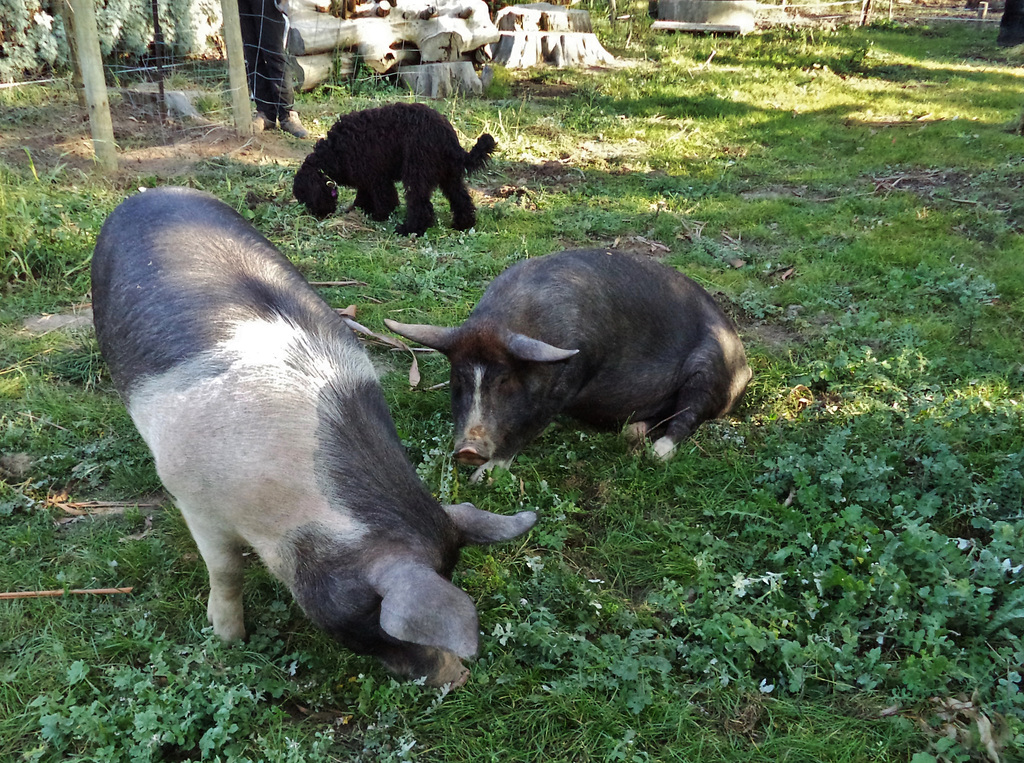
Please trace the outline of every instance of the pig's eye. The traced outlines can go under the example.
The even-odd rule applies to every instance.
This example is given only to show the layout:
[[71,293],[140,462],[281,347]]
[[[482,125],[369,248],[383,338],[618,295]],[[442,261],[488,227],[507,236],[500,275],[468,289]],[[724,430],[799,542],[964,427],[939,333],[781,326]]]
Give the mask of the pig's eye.
[[495,386],[504,388],[514,384],[514,378],[511,372],[506,369],[496,371],[492,377],[492,382]]

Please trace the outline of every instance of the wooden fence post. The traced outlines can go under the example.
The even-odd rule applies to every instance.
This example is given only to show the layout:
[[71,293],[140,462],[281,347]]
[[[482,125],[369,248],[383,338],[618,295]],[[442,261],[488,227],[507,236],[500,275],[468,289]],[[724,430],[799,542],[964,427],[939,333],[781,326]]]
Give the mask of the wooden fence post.
[[233,120],[237,134],[242,137],[252,136],[253,132],[252,119],[245,65],[244,52],[237,0],[221,0],[225,41],[229,71],[229,85],[231,97]]
[[69,60],[72,70],[72,83],[79,105],[83,108],[87,108],[88,104],[85,95],[77,44],[74,21],[74,13],[69,0],[60,0],[59,5],[65,28],[65,33],[69,48]]
[[103,68],[103,64],[94,9],[93,0],[70,0],[72,9],[75,15],[74,25],[81,71],[88,106],[94,152],[97,160],[103,170],[111,172],[117,170],[117,157]]

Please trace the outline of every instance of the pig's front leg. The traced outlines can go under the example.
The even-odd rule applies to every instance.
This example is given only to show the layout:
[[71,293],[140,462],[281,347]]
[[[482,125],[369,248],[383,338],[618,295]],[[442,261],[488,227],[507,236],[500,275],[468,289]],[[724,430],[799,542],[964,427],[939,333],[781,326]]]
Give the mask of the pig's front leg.
[[234,536],[193,517],[190,522],[190,514],[183,510],[187,523],[207,567],[210,584],[210,592],[207,612],[209,621],[213,626],[215,634],[227,642],[244,639],[246,634],[243,613],[242,587],[244,566],[242,546]]
[[[623,430],[623,434],[628,443],[635,448],[642,447],[653,431],[664,422],[646,421],[638,421],[627,424]],[[660,460],[667,461],[673,457],[677,444],[670,429],[669,433],[652,441],[651,446],[652,453]]]

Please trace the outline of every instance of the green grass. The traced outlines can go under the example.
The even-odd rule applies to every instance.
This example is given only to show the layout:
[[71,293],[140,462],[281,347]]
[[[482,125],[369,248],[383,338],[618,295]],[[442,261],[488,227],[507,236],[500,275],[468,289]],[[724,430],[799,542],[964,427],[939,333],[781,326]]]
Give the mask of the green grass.
[[[350,654],[310,627],[281,585],[253,563],[244,590],[251,639],[243,646],[221,646],[205,623],[206,570],[112,387],[90,331],[27,335],[22,320],[87,302],[89,255],[102,221],[127,194],[165,179],[124,169],[114,181],[62,160],[20,156],[0,166],[0,457],[0,501],[0,591],[133,586],[131,595],[0,601],[0,760],[535,761],[981,761],[988,740],[1005,762],[1024,757],[1024,569],[1024,368],[1020,356],[1024,315],[1023,166],[1020,67],[997,49],[991,27],[881,25],[864,29],[772,30],[740,39],[653,34],[638,16],[609,28],[602,6],[593,8],[603,41],[632,66],[598,71],[500,72],[490,98],[435,102],[468,143],[484,129],[496,136],[500,153],[472,184],[485,190],[476,231],[460,233],[442,225],[415,242],[393,236],[394,221],[348,230],[315,220],[289,201],[294,160],[250,164],[231,154],[198,162],[182,181],[212,192],[242,212],[313,280],[357,279],[367,286],[324,289],[329,303],[358,306],[362,323],[381,330],[383,318],[450,324],[464,319],[490,280],[514,261],[572,246],[619,245],[656,253],[709,288],[740,325],[755,377],[735,414],[702,427],[667,466],[630,450],[621,437],[558,421],[489,484],[474,484],[451,461],[447,391],[408,390],[406,358],[374,349],[394,417],[417,470],[439,497],[505,513],[534,508],[541,518],[529,536],[507,545],[466,550],[455,580],[478,604],[484,636],[468,686],[450,694],[395,682],[373,661]],[[56,86],[0,91],[0,134],[20,135],[72,109],[72,95]],[[381,83],[300,96],[303,118],[325,130],[338,113],[406,97]],[[121,513],[70,520],[52,498],[137,502]],[[448,378],[443,358],[420,357],[424,388]]]

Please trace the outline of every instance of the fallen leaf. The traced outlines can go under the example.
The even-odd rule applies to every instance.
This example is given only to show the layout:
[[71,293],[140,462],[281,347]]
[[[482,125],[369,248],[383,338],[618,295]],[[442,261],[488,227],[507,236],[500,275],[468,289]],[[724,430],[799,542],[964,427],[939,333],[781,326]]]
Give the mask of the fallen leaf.
[[[420,348],[416,348],[415,350],[399,340],[375,332],[365,327],[343,313],[342,316],[348,326],[355,331],[378,340],[391,347],[410,353],[412,360],[409,376],[410,387],[415,389],[419,384],[421,378],[415,354],[416,351],[425,351]],[[354,311],[354,305],[351,309]]]
[[419,385],[421,378],[415,353],[410,353],[412,358],[409,374],[409,382],[410,388],[415,389]]
[[[402,342],[391,337],[374,332],[356,321],[349,315],[344,312],[339,311],[347,325],[354,331],[377,340],[387,345],[387,346],[406,351],[411,351],[409,347]],[[344,310],[349,310],[349,307]]]
[[728,264],[735,268],[742,268],[747,264],[746,261],[738,258],[733,258],[728,260]]
[[637,237],[640,242],[645,244],[650,247],[652,253],[659,251],[667,253],[671,251],[669,247],[659,242],[646,239],[642,237]]

